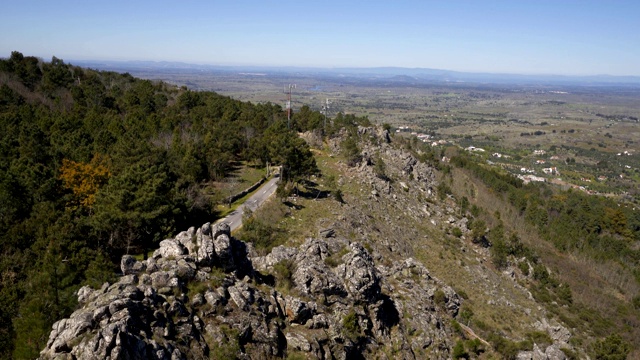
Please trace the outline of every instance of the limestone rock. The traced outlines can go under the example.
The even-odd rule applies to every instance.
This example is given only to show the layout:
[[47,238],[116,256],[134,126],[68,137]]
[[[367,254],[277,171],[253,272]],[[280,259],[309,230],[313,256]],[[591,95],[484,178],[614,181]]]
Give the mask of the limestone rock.
[[160,242],[160,248],[154,252],[154,257],[159,256],[166,258],[175,257],[183,255],[185,251],[184,247],[178,242],[173,239],[166,239]]
[[322,238],[331,238],[335,237],[335,230],[331,228],[323,228],[325,229],[320,229],[318,232],[319,237]]
[[213,239],[210,234],[211,232],[210,226],[208,229],[206,223],[198,232],[196,236],[198,249],[197,250],[196,257],[198,264],[204,266],[208,266],[213,265],[215,258],[215,248]]
[[284,311],[287,318],[291,323],[303,324],[312,317],[315,311],[315,306],[310,305],[303,301],[297,298],[290,296],[285,296],[285,307]]
[[557,345],[553,344],[546,348],[545,353],[547,359],[552,360],[564,360],[566,359],[566,355],[564,353]]
[[179,243],[183,247],[186,249],[186,254],[193,254],[195,249],[197,245],[196,240],[196,231],[194,227],[192,227],[185,231],[180,232],[175,238],[175,241]]
[[292,278],[298,289],[307,294],[323,295],[331,295],[346,296],[347,293],[343,283],[333,271],[325,264],[324,260],[330,256],[330,250],[326,242],[313,239],[308,239],[300,248],[295,262],[296,266]]
[[311,347],[310,343],[305,337],[300,334],[294,333],[287,333],[285,336],[287,343],[288,347],[294,350],[306,352],[311,352]]
[[231,241],[229,235],[225,233],[220,233],[214,240],[213,242],[216,255],[221,266],[226,270],[230,270],[234,268],[234,264],[233,251],[231,245]]
[[121,260],[121,270],[123,275],[136,274],[140,274],[146,270],[146,264],[143,262],[137,261],[133,256],[129,255],[124,255]]
[[360,243],[353,243],[350,245],[351,251],[342,257],[344,264],[340,265],[337,270],[338,275],[343,279],[347,290],[352,297],[357,301],[370,302],[376,302],[380,293],[380,288],[379,277],[372,258]]

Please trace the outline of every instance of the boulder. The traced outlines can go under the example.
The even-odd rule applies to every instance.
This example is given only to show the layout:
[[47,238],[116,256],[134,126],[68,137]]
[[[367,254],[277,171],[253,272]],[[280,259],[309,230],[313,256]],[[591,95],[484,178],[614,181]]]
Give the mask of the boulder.
[[307,353],[311,351],[311,345],[309,341],[305,337],[300,334],[290,332],[284,335],[287,341],[287,347],[293,350],[307,352]]
[[231,240],[228,234],[224,233],[220,233],[214,240],[213,243],[216,255],[221,267],[227,271],[233,270],[235,266],[234,265],[233,250],[231,244]]
[[375,302],[378,298],[380,294],[380,280],[372,258],[363,246],[358,243],[353,243],[350,245],[351,251],[342,257],[344,263],[339,266],[336,271],[339,277],[343,279],[346,288],[349,294],[358,302]]
[[315,310],[315,306],[311,306],[306,303],[298,298],[287,295],[284,299],[285,301],[285,305],[284,310],[286,318],[288,319],[290,323],[305,324],[314,314]]
[[335,230],[332,228],[326,228],[324,229],[320,229],[318,232],[318,236],[321,238],[331,238],[335,237]]
[[276,264],[286,259],[291,259],[296,257],[297,250],[292,248],[283,246],[274,247],[271,252],[265,256],[257,257],[252,258],[251,260],[255,268],[260,271],[267,271],[271,269]]
[[91,289],[91,287],[87,285],[81,288],[77,291],[78,301],[81,304],[86,302],[90,299],[92,294],[94,294],[95,290]]
[[197,248],[196,259],[198,264],[202,266],[209,266],[213,265],[215,258],[215,250],[214,241],[210,234],[210,228],[208,231],[202,230],[206,227],[204,225],[197,234]]
[[178,242],[173,239],[166,239],[160,242],[160,248],[154,252],[154,257],[161,256],[159,257],[168,258],[180,256],[185,254],[185,250],[183,246]]
[[147,266],[144,262],[137,261],[133,256],[129,255],[124,255],[121,260],[121,270],[124,275],[136,274],[136,275],[141,273],[145,271]]
[[[188,254],[194,254],[197,246],[196,239],[196,231],[194,227],[190,227],[187,231],[182,231],[175,237],[175,241],[177,242],[185,248]],[[202,231],[199,228],[198,231]]]
[[246,283],[240,282],[233,286],[229,287],[227,290],[230,297],[233,301],[240,309],[247,310],[250,305],[254,303],[254,294],[253,290]]
[[230,226],[229,224],[225,222],[221,222],[221,223],[215,225],[212,229],[212,236],[214,239],[223,234],[228,235],[226,236],[231,236],[231,231]]
[[556,344],[552,344],[546,348],[545,353],[547,359],[552,360],[563,360],[567,359],[565,354]]

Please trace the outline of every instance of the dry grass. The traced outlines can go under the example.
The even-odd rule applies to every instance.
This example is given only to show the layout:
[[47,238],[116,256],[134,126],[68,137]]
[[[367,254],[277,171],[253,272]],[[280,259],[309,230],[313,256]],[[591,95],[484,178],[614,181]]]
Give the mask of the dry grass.
[[[575,306],[567,307],[560,307],[547,304],[547,308],[562,319],[569,319],[580,325],[577,333],[582,339],[587,333],[594,334],[590,331],[597,326],[581,319],[581,305],[596,311],[595,315],[601,315],[603,319],[612,321],[608,331],[616,331],[616,329],[626,329],[627,340],[640,338],[640,327],[636,316],[632,310],[628,310],[630,301],[640,290],[629,269],[624,269],[613,261],[597,262],[582,255],[561,253],[551,244],[538,238],[536,229],[526,223],[524,219],[505,202],[497,198],[491,191],[478,181],[471,178],[462,170],[454,168],[452,188],[455,194],[466,195],[472,202],[483,206],[486,215],[500,212],[502,219],[510,231],[516,231],[524,244],[534,250],[545,264],[561,282],[567,283],[571,287]],[[476,196],[468,196],[472,191]]]

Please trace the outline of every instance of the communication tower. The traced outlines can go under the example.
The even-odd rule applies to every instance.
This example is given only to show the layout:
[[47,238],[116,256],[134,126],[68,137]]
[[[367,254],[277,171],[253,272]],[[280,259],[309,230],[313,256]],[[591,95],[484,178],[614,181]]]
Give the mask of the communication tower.
[[288,90],[286,85],[283,91],[288,94],[286,103],[287,119],[287,127],[290,128],[290,121],[292,108],[291,107],[291,99],[292,89],[296,89],[296,84],[288,84]]
[[330,105],[329,107],[330,103],[329,98],[326,98],[325,103],[322,107],[322,112],[324,115],[324,130],[326,133],[326,125],[327,115],[329,111]]

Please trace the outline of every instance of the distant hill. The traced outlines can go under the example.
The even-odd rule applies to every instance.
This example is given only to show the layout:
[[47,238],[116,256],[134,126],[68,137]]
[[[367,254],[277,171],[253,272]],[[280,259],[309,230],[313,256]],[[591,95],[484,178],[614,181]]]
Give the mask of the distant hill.
[[632,86],[640,86],[640,76],[616,76],[608,75],[574,76],[547,74],[549,75],[537,75],[463,72],[447,70],[424,68],[383,67],[363,68],[329,68],[295,67],[245,66],[231,66],[192,64],[180,62],[130,61],[70,60],[73,64],[100,70],[121,71],[166,71],[186,73],[199,72],[257,72],[271,74],[291,74],[317,76],[366,78],[379,80],[384,79],[417,83],[449,82],[473,83],[556,85],[573,85],[594,86],[609,85]]

